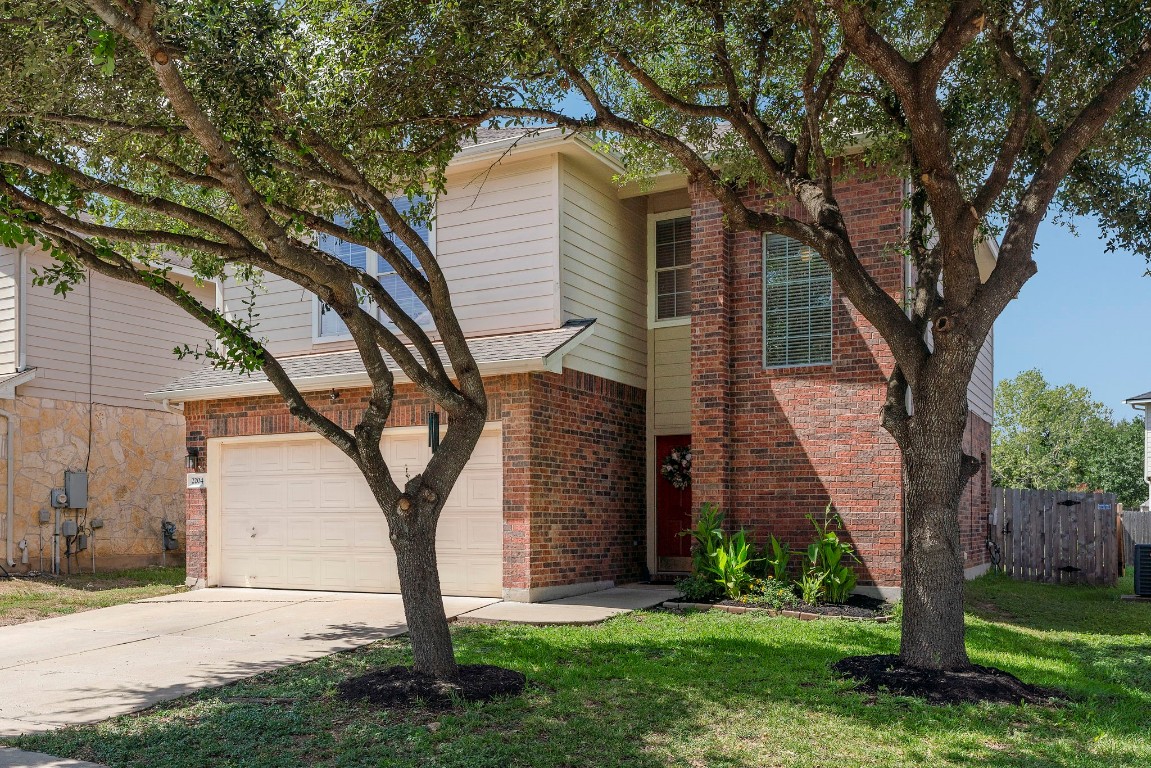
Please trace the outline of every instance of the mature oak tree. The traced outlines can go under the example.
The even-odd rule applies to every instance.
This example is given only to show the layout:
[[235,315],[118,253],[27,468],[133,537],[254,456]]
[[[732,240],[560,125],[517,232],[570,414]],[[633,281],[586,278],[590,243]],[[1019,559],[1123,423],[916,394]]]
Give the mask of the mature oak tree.
[[[423,198],[444,188],[444,169],[470,127],[418,119],[425,114],[465,111],[483,78],[450,79],[437,35],[455,35],[451,27],[428,25],[432,8],[423,2],[155,0],[10,1],[0,4],[0,233],[8,247],[30,242],[51,250],[56,261],[36,278],[65,293],[90,271],[148,288],[166,297],[210,328],[218,338],[202,351],[217,365],[244,371],[261,370],[288,403],[292,414],[340,449],[360,469],[389,524],[416,670],[448,679],[457,672],[436,569],[435,534],[441,509],[485,426],[487,401],[481,377],[451,304],[447,283],[434,255],[414,227],[432,215]],[[256,319],[203,306],[171,276],[174,263],[191,269],[198,278],[257,281],[262,272],[294,281],[329,305],[347,326],[372,383],[360,423],[349,433],[311,406],[261,341]],[[394,379],[388,358],[448,416],[447,431],[425,470],[399,487],[384,460],[380,442],[393,403]],[[420,325],[372,275],[349,265],[317,246],[326,235],[378,252],[431,314],[435,332]],[[393,201],[405,197],[416,202],[403,216]],[[427,78],[438,66],[445,70],[430,89]]]
[[[728,228],[786,235],[814,248],[827,261],[841,290],[885,339],[896,359],[881,420],[902,451],[905,476],[902,661],[909,666],[947,670],[967,668],[963,620],[963,568],[957,506],[965,483],[980,467],[962,448],[968,414],[967,389],[978,354],[995,320],[1035,272],[1036,229],[1051,210],[1098,216],[1112,245],[1149,253],[1151,126],[1148,81],[1151,72],[1151,5],[1145,0],[957,0],[777,0],[654,2],[650,0],[480,0],[457,11],[473,27],[500,30],[499,47],[483,52],[502,58],[517,92],[493,102],[483,116],[548,122],[622,142],[636,177],[668,168],[680,170],[721,204]],[[904,302],[885,292],[862,265],[835,194],[844,156],[850,154],[909,179],[910,224],[905,243],[914,281]],[[986,236],[999,240],[998,261],[986,282],[981,279],[975,251]],[[740,193],[749,183],[770,189],[782,203],[778,209],[751,207]],[[797,202],[804,215],[785,213]]]

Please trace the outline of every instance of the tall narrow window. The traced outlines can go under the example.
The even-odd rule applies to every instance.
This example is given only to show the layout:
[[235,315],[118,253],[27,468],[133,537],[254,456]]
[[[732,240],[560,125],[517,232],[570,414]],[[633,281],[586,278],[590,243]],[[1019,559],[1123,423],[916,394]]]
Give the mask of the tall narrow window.
[[[376,253],[358,245],[327,236],[320,236],[318,242],[321,248],[347,264],[375,275],[383,287],[396,301],[405,312],[422,326],[429,328],[432,324],[431,314],[389,263]],[[349,332],[343,321],[331,307],[319,302],[318,337],[325,339],[347,338]],[[408,260],[419,268],[418,261],[410,248],[395,235],[381,222],[385,234]],[[425,203],[427,198],[418,198],[412,202],[405,198],[397,198],[392,201],[400,215],[406,215],[413,206]],[[428,223],[413,223],[413,227],[425,243],[430,243],[430,231]],[[395,331],[395,326],[383,312],[378,311],[379,319]],[[365,299],[364,308],[371,311],[375,304]],[[347,225],[347,219],[339,219],[338,224]]]
[[691,220],[689,216],[658,220],[655,225],[655,317],[656,321],[688,317],[691,310]]
[[764,289],[763,310],[764,332],[764,367],[776,367],[830,363],[832,358],[832,279],[829,267],[818,253],[792,239],[777,235],[767,235],[764,239]]

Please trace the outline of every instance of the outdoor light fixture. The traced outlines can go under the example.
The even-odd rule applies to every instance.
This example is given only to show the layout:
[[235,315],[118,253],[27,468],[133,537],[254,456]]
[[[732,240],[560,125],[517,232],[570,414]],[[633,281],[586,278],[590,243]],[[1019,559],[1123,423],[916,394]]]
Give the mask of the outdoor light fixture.
[[186,468],[190,471],[194,472],[198,469],[200,449],[197,447],[189,447],[188,449],[186,460]]
[[437,451],[440,441],[439,416],[438,412],[433,411],[428,413],[428,444],[433,454]]

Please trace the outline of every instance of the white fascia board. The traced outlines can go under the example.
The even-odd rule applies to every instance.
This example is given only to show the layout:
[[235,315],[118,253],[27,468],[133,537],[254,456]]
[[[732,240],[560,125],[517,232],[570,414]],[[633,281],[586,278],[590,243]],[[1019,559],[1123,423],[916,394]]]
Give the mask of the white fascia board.
[[37,368],[31,368],[14,375],[0,383],[0,399],[14,399],[16,396],[16,388],[33,380],[36,376]]

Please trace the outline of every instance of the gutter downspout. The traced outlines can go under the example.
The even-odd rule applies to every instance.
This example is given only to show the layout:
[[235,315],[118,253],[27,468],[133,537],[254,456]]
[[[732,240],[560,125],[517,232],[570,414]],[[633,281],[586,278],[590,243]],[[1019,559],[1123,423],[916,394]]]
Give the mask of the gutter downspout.
[[17,315],[16,320],[17,324],[16,343],[16,372],[22,372],[27,369],[27,342],[26,303],[25,299],[27,292],[26,278],[27,268],[27,246],[22,246],[17,250],[18,262],[18,273],[15,283]]
[[14,414],[4,410],[0,410],[0,417],[5,418],[7,427],[5,448],[6,464],[6,499],[5,516],[6,520],[5,533],[5,560],[8,567],[13,567],[15,563],[14,556],[14,496],[15,457],[14,440],[19,418]]

